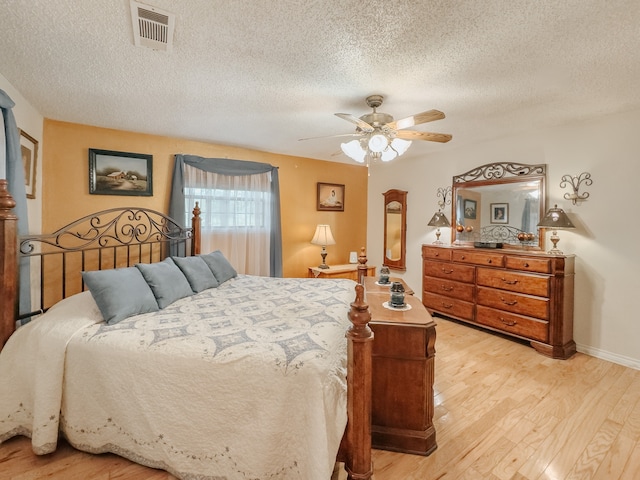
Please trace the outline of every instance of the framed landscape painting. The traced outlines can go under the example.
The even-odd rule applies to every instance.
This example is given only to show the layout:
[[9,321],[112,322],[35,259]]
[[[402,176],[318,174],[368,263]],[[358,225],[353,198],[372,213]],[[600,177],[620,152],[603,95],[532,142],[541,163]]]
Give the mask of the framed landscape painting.
[[26,193],[27,198],[32,199],[36,199],[36,173],[37,161],[38,141],[20,129],[20,149],[24,168]]
[[152,155],[144,154],[94,149],[89,149],[89,194],[142,196],[152,196],[152,163],[153,159]]

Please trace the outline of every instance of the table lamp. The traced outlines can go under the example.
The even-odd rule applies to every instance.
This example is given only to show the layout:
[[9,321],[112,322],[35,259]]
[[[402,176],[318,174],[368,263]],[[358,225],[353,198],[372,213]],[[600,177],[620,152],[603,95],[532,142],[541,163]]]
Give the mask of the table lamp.
[[559,242],[559,238],[557,234],[557,229],[566,229],[575,228],[575,226],[568,217],[564,211],[555,204],[554,208],[550,208],[544,217],[537,225],[539,227],[552,229],[552,235],[550,239],[553,244],[553,248],[547,252],[550,254],[555,254],[559,255],[564,253],[557,248],[557,243]]
[[440,227],[451,227],[450,223],[444,213],[439,209],[433,216],[429,222],[427,226],[433,226],[438,227],[436,231],[436,241],[432,242],[435,244],[440,244],[444,243],[439,240],[441,234]]
[[328,269],[329,267],[325,262],[327,254],[326,247],[328,245],[332,245],[336,244],[329,225],[322,224],[318,224],[314,235],[311,241],[312,244],[322,246],[321,254],[322,260],[322,264],[317,267],[323,269]]

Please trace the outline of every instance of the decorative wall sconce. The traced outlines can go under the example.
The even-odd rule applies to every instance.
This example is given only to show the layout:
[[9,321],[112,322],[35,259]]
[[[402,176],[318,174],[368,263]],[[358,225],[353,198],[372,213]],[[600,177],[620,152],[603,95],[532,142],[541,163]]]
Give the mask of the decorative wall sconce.
[[586,200],[591,195],[587,192],[580,193],[579,190],[582,185],[590,186],[593,182],[591,178],[591,174],[587,172],[583,172],[577,176],[563,175],[561,180],[560,187],[565,188],[569,184],[574,192],[570,193],[565,193],[564,198],[572,201],[573,205],[576,205],[578,201]]
[[552,235],[550,239],[553,244],[553,248],[547,252],[550,254],[555,254],[559,255],[564,253],[557,248],[557,243],[559,242],[559,238],[557,234],[557,229],[571,229],[576,227],[571,221],[563,210],[554,204],[554,208],[550,208],[544,217],[537,225],[539,227],[552,229]]

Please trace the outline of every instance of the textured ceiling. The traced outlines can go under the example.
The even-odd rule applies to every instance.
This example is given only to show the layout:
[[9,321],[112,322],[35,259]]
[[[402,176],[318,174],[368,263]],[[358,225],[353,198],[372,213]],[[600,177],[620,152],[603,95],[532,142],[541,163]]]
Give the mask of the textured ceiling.
[[331,157],[339,148],[340,138],[298,141],[302,138],[353,132],[354,125],[332,115],[339,111],[360,116],[371,111],[363,101],[369,94],[381,94],[386,98],[380,110],[399,119],[431,108],[442,110],[448,117],[413,129],[453,134],[453,140],[447,144],[416,141],[404,157],[419,157],[432,152],[541,127],[548,127],[640,107],[640,1],[594,0],[391,0],[366,2],[345,0],[143,0],[147,4],[175,13],[176,23],[173,52],[165,53],[134,46],[128,0],[7,0],[0,2],[0,71],[46,118],[245,147],[273,152],[336,161],[350,161],[343,156]]

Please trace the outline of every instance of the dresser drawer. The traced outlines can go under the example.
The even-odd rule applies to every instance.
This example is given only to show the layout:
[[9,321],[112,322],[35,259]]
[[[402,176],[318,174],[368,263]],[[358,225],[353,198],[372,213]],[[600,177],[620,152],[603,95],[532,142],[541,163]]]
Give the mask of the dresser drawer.
[[474,307],[473,303],[466,302],[448,297],[427,292],[423,292],[423,296],[422,301],[426,308],[451,316],[467,320],[473,320]]
[[490,265],[494,267],[504,267],[504,255],[500,253],[495,253],[483,251],[465,251],[467,250],[458,251],[452,250],[452,261],[467,263],[477,265]]
[[478,267],[476,281],[478,285],[486,286],[533,295],[544,297],[549,297],[549,290],[550,278],[543,276],[503,270],[499,269],[482,268]]
[[483,306],[478,304],[476,311],[476,321],[481,324],[512,334],[543,342],[548,342],[548,322],[538,319],[530,318]]
[[534,317],[545,320],[549,320],[549,300],[544,298],[536,297],[509,292],[492,288],[483,287],[479,286],[477,292],[477,304],[483,305],[518,314]]
[[431,261],[424,261],[424,270],[423,272],[425,276],[443,278],[470,283],[474,282],[475,267],[471,266],[454,264],[445,262]]
[[506,260],[505,266],[511,269],[527,271],[539,273],[551,273],[551,260],[543,258],[540,259],[528,257],[507,257]]
[[437,259],[446,261],[450,261],[451,257],[451,250],[437,247],[422,246],[422,255],[424,259]]
[[423,289],[427,292],[443,295],[470,302],[474,302],[474,294],[475,288],[473,284],[458,282],[442,278],[428,277],[424,277],[423,282]]

